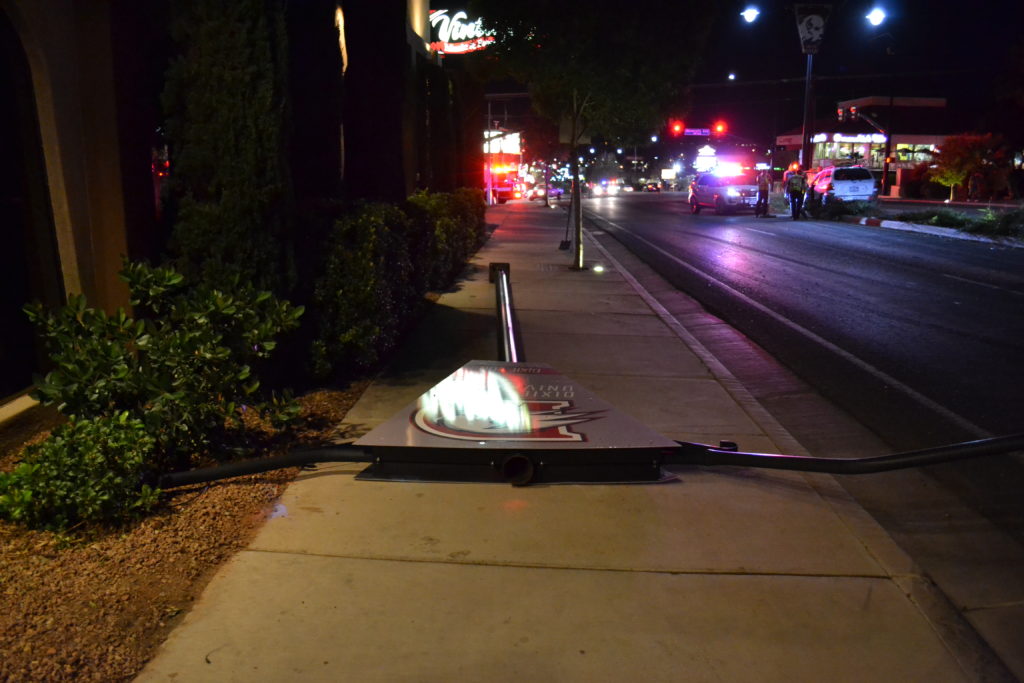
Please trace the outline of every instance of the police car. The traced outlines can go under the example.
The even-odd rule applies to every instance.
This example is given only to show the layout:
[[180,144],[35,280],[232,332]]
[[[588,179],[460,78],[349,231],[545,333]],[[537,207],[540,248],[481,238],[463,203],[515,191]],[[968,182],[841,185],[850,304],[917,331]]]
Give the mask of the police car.
[[713,208],[719,214],[732,213],[742,209],[753,209],[757,200],[757,188],[756,173],[753,169],[730,168],[720,168],[710,172],[699,174],[689,186],[689,205],[692,214],[699,214],[703,208]]

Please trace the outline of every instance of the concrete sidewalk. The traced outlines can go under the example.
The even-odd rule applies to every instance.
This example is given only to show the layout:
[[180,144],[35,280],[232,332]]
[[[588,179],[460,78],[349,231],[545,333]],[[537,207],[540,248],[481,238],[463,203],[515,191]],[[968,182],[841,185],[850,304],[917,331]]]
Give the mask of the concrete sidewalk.
[[[174,681],[521,681],[938,681],[1011,680],[955,612],[922,587],[928,582],[872,519],[828,476],[740,469],[718,471],[682,467],[669,482],[641,485],[559,485],[516,488],[493,484],[393,483],[354,480],[362,465],[329,465],[299,476],[252,543],[224,567],[137,680]],[[710,443],[732,439],[746,451],[804,452],[743,388],[611,254],[587,239],[588,271],[568,271],[569,253],[556,249],[565,229],[565,212],[513,203],[488,211],[498,228],[473,261],[472,273],[441,299],[393,363],[350,412],[341,432],[357,435],[384,421],[470,359],[494,359],[494,296],[487,263],[508,261],[528,360],[549,365],[669,438]]]

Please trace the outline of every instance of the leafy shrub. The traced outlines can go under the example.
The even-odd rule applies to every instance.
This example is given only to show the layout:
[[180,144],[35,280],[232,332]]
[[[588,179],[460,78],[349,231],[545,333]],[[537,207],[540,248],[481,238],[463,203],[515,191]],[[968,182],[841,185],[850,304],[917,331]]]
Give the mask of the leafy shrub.
[[187,286],[183,276],[172,269],[127,263],[121,276],[128,281],[139,318],[129,318],[122,309],[113,315],[87,307],[84,296],[71,296],[67,305],[51,313],[36,305],[25,308],[30,318],[39,329],[55,368],[38,382],[34,396],[44,404],[55,405],[61,413],[87,419],[109,417],[125,412],[142,422],[157,445],[153,464],[157,469],[186,465],[191,455],[210,452],[217,436],[224,433],[227,422],[237,418],[243,402],[281,422],[297,413],[291,402],[261,402],[256,393],[259,386],[252,364],[271,355],[278,335],[295,327],[303,311],[247,284],[237,284],[231,293],[209,285]]
[[1024,237],[1024,210],[1018,209],[997,214],[994,227],[993,234],[1000,235],[1020,237]]
[[430,193],[423,191],[411,196],[402,209],[389,205],[364,203],[354,205],[336,220],[323,248],[325,256],[310,299],[316,328],[311,346],[312,372],[318,377],[372,367],[396,344],[398,336],[411,319],[414,309],[426,291],[446,288],[464,266],[467,259],[482,244],[485,234],[485,208],[482,191],[461,188],[453,193]]
[[1009,237],[1024,237],[1024,210],[1019,209],[1010,211],[998,212],[986,208],[981,213],[979,218],[972,220],[961,229],[967,232],[996,236]]
[[142,515],[156,503],[158,492],[141,481],[156,443],[141,421],[123,413],[90,419],[73,419],[57,428],[46,441],[29,447],[22,462],[10,473],[0,473],[0,516],[32,527],[63,531],[79,523],[128,521]]
[[458,224],[450,209],[449,197],[443,193],[431,193],[421,191],[409,197],[405,209],[411,220],[418,236],[417,243],[423,250],[417,253],[416,270],[423,273],[427,289],[439,290],[446,286],[454,276],[456,268],[461,268],[463,264],[459,257],[460,245],[456,239]]
[[824,220],[836,220],[844,216],[860,216],[871,215],[877,212],[877,207],[870,202],[862,201],[853,201],[847,202],[835,201],[808,204],[808,211],[813,217]]
[[452,211],[456,216],[465,244],[465,256],[472,255],[483,243],[485,238],[486,218],[485,220],[486,207],[483,190],[468,188],[459,188],[451,196]]
[[468,257],[479,247],[483,240],[485,227],[483,192],[464,188],[452,193],[429,193],[422,191],[411,196],[407,203],[406,210],[419,234],[430,236],[415,267],[429,274],[426,279],[428,288],[438,290],[448,286],[463,268]]
[[912,223],[962,229],[969,225],[970,219],[963,213],[943,208],[937,209],[903,212],[896,216],[896,220]]
[[359,204],[347,215],[338,220],[326,248],[326,263],[313,291],[313,304],[319,329],[312,348],[312,371],[319,377],[343,367],[369,367],[395,345],[399,331],[408,318],[414,301],[420,293],[414,290],[408,243],[409,221],[399,209],[389,204]]

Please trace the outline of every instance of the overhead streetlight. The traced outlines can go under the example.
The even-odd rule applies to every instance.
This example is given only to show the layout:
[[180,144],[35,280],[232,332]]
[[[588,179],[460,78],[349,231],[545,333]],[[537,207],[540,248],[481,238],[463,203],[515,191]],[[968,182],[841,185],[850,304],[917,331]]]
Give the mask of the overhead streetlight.
[[728,76],[728,80],[732,81],[736,80],[736,74],[734,73],[729,73]]
[[748,6],[744,11],[740,13],[740,14],[747,23],[753,23],[756,19],[760,13],[758,9],[754,6]]
[[874,26],[878,26],[885,20],[887,15],[884,10],[878,7],[876,7],[864,17]]

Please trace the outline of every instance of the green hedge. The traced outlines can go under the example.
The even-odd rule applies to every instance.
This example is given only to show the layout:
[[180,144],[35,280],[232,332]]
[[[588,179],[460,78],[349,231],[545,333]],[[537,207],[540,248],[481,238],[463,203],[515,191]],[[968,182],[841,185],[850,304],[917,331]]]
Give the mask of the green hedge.
[[485,207],[482,191],[465,189],[450,193],[418,192],[401,209],[387,204],[357,203],[338,218],[326,239],[324,261],[318,269],[310,303],[313,338],[311,342],[311,371],[316,378],[334,377],[371,368],[392,350],[426,292],[448,288],[485,237]]
[[47,440],[29,447],[22,462],[10,473],[0,473],[0,516],[32,527],[62,531],[81,523],[124,522],[140,517],[157,502],[158,492],[142,482],[155,442],[142,421],[128,417],[128,412],[92,419],[72,419],[56,429]]
[[54,369],[37,381],[34,396],[44,404],[56,406],[61,413],[83,419],[106,418],[125,413],[143,423],[156,444],[148,463],[155,471],[187,466],[196,454],[224,455],[218,437],[225,433],[227,422],[238,419],[245,406],[261,410],[276,420],[285,421],[296,413],[290,402],[260,399],[254,364],[272,354],[279,335],[295,327],[303,309],[275,299],[271,294],[237,282],[230,291],[204,284],[193,285],[171,268],[153,268],[141,263],[126,263],[122,276],[128,281],[137,315],[132,319],[122,309],[113,315],[88,307],[83,296],[71,296],[67,305],[51,313],[37,304],[25,308],[48,348]]

